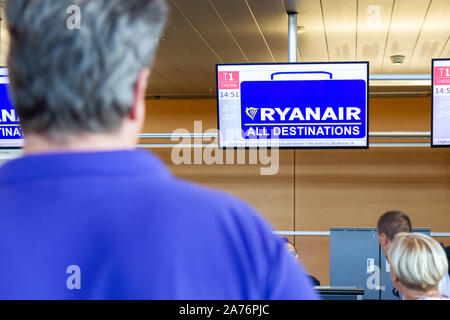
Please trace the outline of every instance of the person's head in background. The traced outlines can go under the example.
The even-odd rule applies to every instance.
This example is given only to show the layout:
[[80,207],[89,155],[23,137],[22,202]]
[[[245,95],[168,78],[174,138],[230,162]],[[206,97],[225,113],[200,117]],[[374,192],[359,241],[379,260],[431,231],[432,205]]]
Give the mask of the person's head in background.
[[446,255],[441,245],[431,238],[423,234],[417,233],[400,233],[395,236],[388,252],[390,263],[390,271],[393,285],[404,296],[406,300],[414,300],[428,298],[443,298],[438,289],[438,284],[448,271],[448,263]]
[[396,235],[403,232],[406,233],[412,233],[412,226],[409,218],[404,212],[400,211],[388,211],[379,218],[377,225],[378,240],[383,251],[386,257],[389,255],[387,253],[391,244],[391,243]]
[[[6,11],[11,40],[8,62],[12,100],[20,118],[25,137],[25,149],[26,153],[130,149],[135,147],[145,119],[145,97],[149,72],[167,14],[167,7],[163,0],[16,0],[8,0]],[[79,7],[80,29],[70,28],[70,19],[79,12],[67,10],[75,5]]]
[[283,240],[284,240],[289,251],[292,257],[296,258],[298,259],[299,257],[297,249],[294,244],[291,243],[288,238],[284,237]]
[[[287,249],[288,249],[291,255],[294,259],[299,259],[299,255],[296,246],[292,243],[290,242],[288,238],[284,237],[283,238],[284,242],[285,241]],[[319,280],[315,277],[311,275],[307,275],[311,281],[313,286],[320,286],[321,284]]]

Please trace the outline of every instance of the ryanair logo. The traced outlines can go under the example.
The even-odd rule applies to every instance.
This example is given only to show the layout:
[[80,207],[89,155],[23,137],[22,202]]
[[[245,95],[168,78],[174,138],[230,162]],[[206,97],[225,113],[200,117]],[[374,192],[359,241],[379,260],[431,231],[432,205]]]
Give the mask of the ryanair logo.
[[246,108],[245,112],[254,122],[257,114],[259,113],[259,120],[264,123],[270,122],[303,121],[361,121],[361,109],[358,107],[342,107],[334,108],[330,107],[324,108],[317,107],[313,108],[308,107],[304,108],[277,108],[250,108]]
[[249,116],[253,121],[258,111],[258,108],[246,108],[246,111],[245,111],[248,116]]

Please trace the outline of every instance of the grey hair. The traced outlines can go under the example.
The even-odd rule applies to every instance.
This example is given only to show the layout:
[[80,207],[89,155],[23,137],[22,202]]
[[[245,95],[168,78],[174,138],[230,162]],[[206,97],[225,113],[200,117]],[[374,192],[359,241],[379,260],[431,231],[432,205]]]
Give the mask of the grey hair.
[[[11,38],[11,44],[8,62],[12,100],[18,113],[24,133],[35,133],[59,140],[72,134],[113,132],[117,130],[124,118],[131,110],[134,97],[134,86],[141,70],[151,65],[166,20],[168,8],[164,0],[8,0],[6,10],[7,19]],[[79,29],[72,30],[67,27],[68,14],[67,9],[74,5],[78,6],[81,14],[81,24]]]

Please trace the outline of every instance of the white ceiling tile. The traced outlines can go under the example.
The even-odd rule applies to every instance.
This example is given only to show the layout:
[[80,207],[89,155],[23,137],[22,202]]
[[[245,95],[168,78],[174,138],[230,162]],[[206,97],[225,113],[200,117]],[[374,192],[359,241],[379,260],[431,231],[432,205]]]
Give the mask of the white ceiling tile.
[[387,39],[394,0],[359,0],[358,5],[358,16],[357,39],[357,61],[370,61],[370,72],[375,74],[380,73]]
[[[430,2],[430,0],[396,0],[394,6],[385,54],[383,60],[382,73],[407,73],[408,71],[409,60],[410,60],[417,40],[419,36]],[[401,65],[393,65],[390,57],[393,55],[405,55],[405,62]]]
[[323,20],[320,0],[297,0],[298,20],[298,25],[305,27],[305,33],[300,33],[298,36],[298,44],[302,59],[302,61],[308,62],[315,61],[328,61],[328,53]]
[[356,60],[356,47],[357,7],[357,0],[322,0],[322,8],[324,17],[326,36],[328,45],[329,57],[330,61],[347,61]]
[[274,57],[276,62],[288,62],[288,16],[285,10],[285,7],[282,0],[249,0],[247,1],[266,40]]
[[409,62],[408,68],[408,72],[415,73],[430,73],[431,67],[431,59],[440,57],[450,35],[450,0],[433,0],[431,4],[416,45],[412,57]]
[[229,0],[225,1],[221,0],[209,0],[216,9],[227,26],[250,62],[274,62],[273,57],[258,28],[244,0]]
[[175,0],[175,2],[182,11],[214,50],[221,58],[222,61],[227,63],[247,61],[244,54],[243,54],[234,38],[220,18],[208,0],[196,0],[194,5],[192,0]]

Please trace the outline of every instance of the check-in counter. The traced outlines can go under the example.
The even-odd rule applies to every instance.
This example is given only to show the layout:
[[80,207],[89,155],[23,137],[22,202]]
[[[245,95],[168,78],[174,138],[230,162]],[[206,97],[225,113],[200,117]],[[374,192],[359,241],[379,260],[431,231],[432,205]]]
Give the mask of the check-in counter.
[[362,300],[364,295],[364,289],[359,289],[355,287],[340,287],[320,286],[316,286],[315,289],[323,300]]

